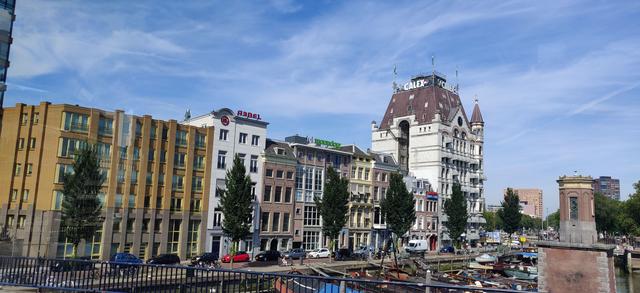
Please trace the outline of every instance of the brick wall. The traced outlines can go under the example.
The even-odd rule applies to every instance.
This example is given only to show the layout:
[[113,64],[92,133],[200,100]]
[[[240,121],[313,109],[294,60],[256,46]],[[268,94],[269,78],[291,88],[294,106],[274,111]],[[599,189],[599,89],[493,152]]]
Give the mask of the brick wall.
[[615,287],[615,281],[613,257],[606,252],[601,250],[577,249],[572,249],[564,247],[540,247],[538,253],[539,261],[538,268],[539,272],[538,281],[538,292],[616,292]]

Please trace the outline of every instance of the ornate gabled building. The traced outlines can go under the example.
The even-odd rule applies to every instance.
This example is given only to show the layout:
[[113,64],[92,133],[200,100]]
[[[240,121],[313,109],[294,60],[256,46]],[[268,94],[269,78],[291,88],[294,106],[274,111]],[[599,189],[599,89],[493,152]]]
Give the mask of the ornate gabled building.
[[[442,202],[450,196],[453,184],[458,181],[468,202],[470,217],[466,235],[468,240],[473,241],[479,239],[479,229],[484,220],[481,216],[484,206],[484,192],[483,139],[484,123],[477,100],[470,121],[468,118],[457,91],[457,87],[448,86],[444,75],[434,72],[433,74],[415,76],[404,87],[395,89],[383,118],[380,124],[372,123],[372,151],[391,154],[399,164],[400,170],[416,177],[426,179],[431,183],[433,191],[438,193],[438,210],[442,212]],[[447,219],[440,214],[438,225],[440,240],[450,240],[442,225]]]

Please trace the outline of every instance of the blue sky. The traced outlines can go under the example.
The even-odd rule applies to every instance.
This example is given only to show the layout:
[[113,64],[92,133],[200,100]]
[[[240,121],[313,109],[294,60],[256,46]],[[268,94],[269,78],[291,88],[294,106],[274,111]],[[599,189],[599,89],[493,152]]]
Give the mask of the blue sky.
[[270,124],[269,137],[279,138],[296,133],[370,147],[370,121],[380,121],[390,99],[393,67],[397,64],[399,82],[408,79],[412,74],[431,71],[431,55],[435,56],[437,70],[453,78],[457,67],[463,103],[471,114],[474,94],[478,96],[486,125],[486,181],[488,203],[499,203],[504,187],[538,187],[544,189],[545,205],[551,211],[558,207],[556,177],[578,170],[582,174],[620,177],[623,197],[632,192],[632,183],[640,180],[640,1],[464,1],[316,1],[300,2],[283,0],[263,1],[49,1],[21,0],[17,6],[5,105],[45,101],[123,110],[135,114],[149,114],[162,119],[181,119],[187,107],[196,115],[223,107],[259,112]]

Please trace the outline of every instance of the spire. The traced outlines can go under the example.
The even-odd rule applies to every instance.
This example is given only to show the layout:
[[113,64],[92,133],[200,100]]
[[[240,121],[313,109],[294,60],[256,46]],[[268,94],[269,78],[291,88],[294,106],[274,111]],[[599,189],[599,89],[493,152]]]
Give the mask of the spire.
[[471,123],[473,124],[477,123],[481,124],[485,124],[484,123],[479,106],[477,96],[475,98],[475,105],[472,114]]

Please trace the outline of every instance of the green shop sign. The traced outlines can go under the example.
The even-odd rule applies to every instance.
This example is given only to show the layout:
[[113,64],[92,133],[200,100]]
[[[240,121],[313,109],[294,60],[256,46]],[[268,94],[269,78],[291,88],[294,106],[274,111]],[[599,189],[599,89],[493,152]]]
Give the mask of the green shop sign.
[[317,138],[313,140],[316,145],[321,145],[334,148],[338,148],[342,145],[339,143],[334,141],[318,139]]

